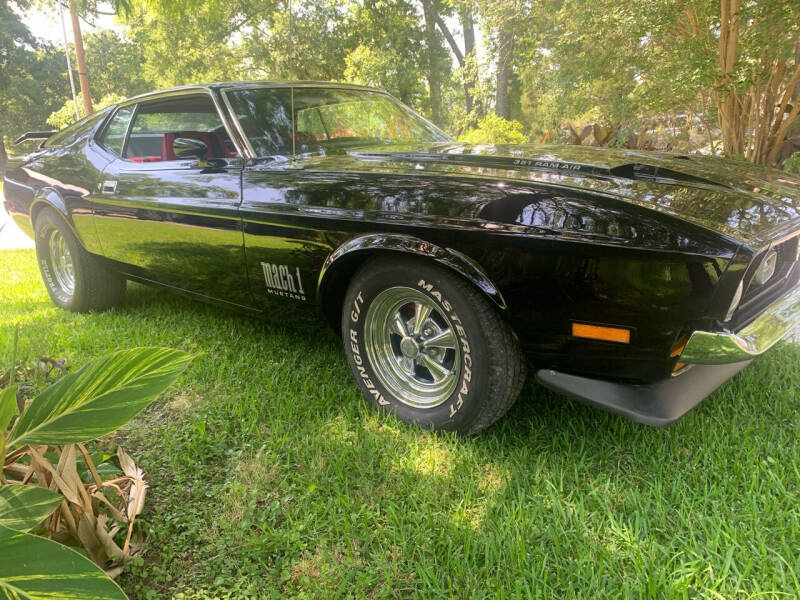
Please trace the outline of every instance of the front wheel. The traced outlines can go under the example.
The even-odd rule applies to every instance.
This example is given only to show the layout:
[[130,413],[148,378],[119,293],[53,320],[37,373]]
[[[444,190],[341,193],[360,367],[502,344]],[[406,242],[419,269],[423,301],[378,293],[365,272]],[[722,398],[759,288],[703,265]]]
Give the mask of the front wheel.
[[126,280],[98,258],[86,252],[65,222],[56,212],[50,209],[44,209],[37,217],[35,223],[35,242],[38,262],[45,286],[53,302],[61,307],[74,312],[87,312],[91,310],[102,310],[119,303],[123,299],[126,288]]
[[433,264],[405,257],[370,260],[355,276],[346,295],[342,318],[342,331],[349,364],[366,398],[380,409],[394,414],[402,421],[426,427],[470,434],[486,428],[507,412],[519,394],[525,378],[526,366],[514,334],[489,301],[468,282]]

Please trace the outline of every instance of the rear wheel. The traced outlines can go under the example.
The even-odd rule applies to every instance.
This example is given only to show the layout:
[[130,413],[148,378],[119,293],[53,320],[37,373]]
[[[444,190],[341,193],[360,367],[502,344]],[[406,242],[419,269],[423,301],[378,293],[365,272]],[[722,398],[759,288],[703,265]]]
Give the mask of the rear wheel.
[[35,240],[38,262],[45,286],[54,303],[63,308],[76,312],[86,312],[92,310],[102,310],[122,302],[126,288],[126,280],[98,258],[86,252],[81,246],[74,234],[59,215],[51,209],[44,209],[37,217],[35,223]]
[[371,260],[355,276],[346,295],[342,318],[342,329],[348,361],[366,398],[382,410],[393,413],[402,421],[436,429],[453,430],[468,434],[484,429],[507,412],[520,392],[526,373],[526,366],[515,337],[508,326],[485,297],[469,283],[448,271],[423,261],[402,257]]

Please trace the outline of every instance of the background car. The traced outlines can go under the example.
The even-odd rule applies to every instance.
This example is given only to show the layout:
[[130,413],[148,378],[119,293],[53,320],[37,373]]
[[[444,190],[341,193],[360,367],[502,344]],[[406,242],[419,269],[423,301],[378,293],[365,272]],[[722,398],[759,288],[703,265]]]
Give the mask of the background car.
[[55,304],[74,311],[101,310],[122,301],[127,280],[163,285],[242,310],[280,315],[287,302],[318,303],[330,322],[341,331],[349,364],[367,400],[407,422],[465,433],[477,432],[504,415],[520,392],[529,363],[542,384],[645,423],[669,425],[789,332],[800,316],[800,199],[798,181],[779,171],[706,158],[581,147],[479,146],[460,144],[383,92],[353,85],[267,82],[191,86],[143,95],[108,108],[47,139],[39,151],[10,163],[5,182],[6,209],[34,237],[43,280]]

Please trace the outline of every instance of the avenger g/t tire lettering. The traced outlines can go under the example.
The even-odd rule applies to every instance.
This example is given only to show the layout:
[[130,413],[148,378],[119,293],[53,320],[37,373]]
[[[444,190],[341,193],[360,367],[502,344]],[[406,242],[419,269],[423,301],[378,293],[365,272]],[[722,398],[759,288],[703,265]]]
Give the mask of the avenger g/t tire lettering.
[[346,294],[342,317],[342,331],[348,362],[366,398],[380,409],[395,414],[400,420],[425,427],[471,434],[486,428],[506,413],[517,397],[525,380],[526,366],[514,334],[486,298],[468,282],[438,266],[416,259],[396,256],[370,260],[356,273]]
[[38,263],[46,288],[54,303],[61,307],[74,312],[87,312],[93,310],[103,310],[121,302],[126,290],[126,279],[112,270],[103,260],[88,253],[81,246],[78,240],[62,218],[53,209],[45,208],[35,219],[35,243]]

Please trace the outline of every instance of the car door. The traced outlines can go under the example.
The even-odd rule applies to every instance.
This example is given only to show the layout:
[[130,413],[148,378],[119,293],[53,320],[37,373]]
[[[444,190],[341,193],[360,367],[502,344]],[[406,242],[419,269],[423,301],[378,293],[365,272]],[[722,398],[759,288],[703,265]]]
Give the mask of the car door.
[[[126,265],[130,275],[216,299],[246,306],[253,304],[246,273],[241,222],[238,211],[241,200],[241,175],[244,162],[232,142],[209,91],[190,90],[156,97],[119,108],[98,141],[114,158],[105,169],[92,207],[97,236],[104,255]],[[204,143],[206,151],[196,157],[180,158],[176,153],[176,143],[186,145],[186,139]]]
[[344,241],[366,232],[375,233],[395,230],[402,222],[396,213],[418,209],[430,197],[444,197],[449,193],[439,184],[435,187],[415,177],[390,178],[378,172],[370,173],[368,168],[353,169],[347,158],[347,149],[393,136],[398,138],[411,134],[431,140],[436,137],[381,93],[326,86],[307,86],[285,87],[254,84],[237,86],[223,91],[223,97],[251,155],[257,157],[243,172],[243,201],[241,207],[250,280],[256,302],[268,308],[275,298],[304,301],[316,299],[318,281],[325,261]]
[[[255,303],[261,309],[268,310],[287,301],[309,302],[315,299],[317,277],[321,267],[332,248],[326,229],[314,227],[301,213],[306,202],[299,196],[306,174],[296,167],[292,115],[292,90],[287,87],[264,88],[257,86],[239,86],[223,96],[238,127],[251,132],[246,138],[250,153],[258,158],[249,163],[243,174],[243,199],[241,210],[247,257],[247,267]],[[239,91],[255,90],[259,94],[249,95]]]

